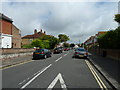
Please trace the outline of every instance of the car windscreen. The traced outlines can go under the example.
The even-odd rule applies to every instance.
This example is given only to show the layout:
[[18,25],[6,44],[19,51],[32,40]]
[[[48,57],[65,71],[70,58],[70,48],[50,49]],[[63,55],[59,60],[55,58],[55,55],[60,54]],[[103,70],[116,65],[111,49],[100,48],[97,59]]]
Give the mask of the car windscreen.
[[53,50],[60,50],[62,48],[56,48]]
[[45,50],[43,49],[39,49],[34,52],[43,52]]
[[79,48],[77,49],[75,50],[77,51],[85,51],[85,49]]

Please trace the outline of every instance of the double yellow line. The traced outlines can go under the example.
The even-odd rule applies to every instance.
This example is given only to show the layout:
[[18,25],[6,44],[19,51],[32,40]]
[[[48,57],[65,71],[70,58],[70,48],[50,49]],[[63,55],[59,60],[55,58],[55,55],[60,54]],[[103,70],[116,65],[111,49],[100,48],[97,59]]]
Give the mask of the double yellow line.
[[6,69],[17,66],[28,63],[34,61],[32,60],[29,60],[22,62],[11,65],[6,66],[2,67],[0,67],[0,71],[2,68],[2,70]]
[[93,68],[91,64],[90,65],[89,61],[85,60],[85,61],[89,68],[96,80],[102,90],[108,90],[106,86],[101,79]]

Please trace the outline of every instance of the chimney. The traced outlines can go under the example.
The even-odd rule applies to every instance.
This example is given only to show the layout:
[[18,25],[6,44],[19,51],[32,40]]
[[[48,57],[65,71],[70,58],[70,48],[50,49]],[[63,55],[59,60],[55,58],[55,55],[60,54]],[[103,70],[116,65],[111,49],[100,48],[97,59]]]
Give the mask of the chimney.
[[42,34],[42,29],[40,31]]
[[34,31],[34,34],[38,33],[37,32],[36,28]]
[[45,30],[44,33],[45,34],[46,34]]

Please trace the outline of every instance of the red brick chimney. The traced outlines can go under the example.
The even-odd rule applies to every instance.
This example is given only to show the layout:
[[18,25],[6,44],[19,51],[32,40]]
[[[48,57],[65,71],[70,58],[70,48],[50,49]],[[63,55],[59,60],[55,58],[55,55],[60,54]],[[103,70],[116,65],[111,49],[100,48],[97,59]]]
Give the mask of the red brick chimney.
[[45,34],[46,34],[45,30],[44,33]]
[[42,34],[42,29],[40,31]]

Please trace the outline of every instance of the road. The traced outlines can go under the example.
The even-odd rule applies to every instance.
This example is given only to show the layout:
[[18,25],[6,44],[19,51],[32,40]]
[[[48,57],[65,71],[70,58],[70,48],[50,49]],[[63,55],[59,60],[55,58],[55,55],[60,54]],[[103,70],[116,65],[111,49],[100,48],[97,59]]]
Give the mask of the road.
[[11,67],[7,68],[2,70],[2,84],[3,88],[11,88],[22,89],[29,88],[27,89],[34,88],[34,89],[36,88],[40,90],[42,89],[49,90],[55,90],[58,88],[61,90],[71,90],[76,89],[80,90],[86,88],[94,90],[99,89],[99,90],[103,90],[103,88],[105,88],[104,90],[110,89],[111,87],[105,80],[97,71],[89,62],[89,60],[85,59],[72,58],[74,51],[72,50],[68,51],[66,51],[60,54],[53,54],[52,57],[45,59],[36,60],[32,60],[29,62],[21,64]]

